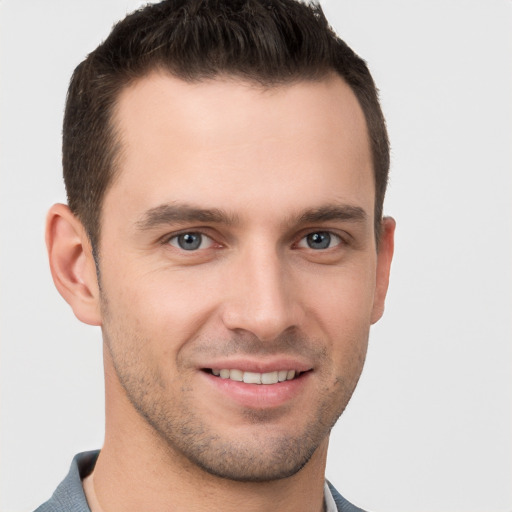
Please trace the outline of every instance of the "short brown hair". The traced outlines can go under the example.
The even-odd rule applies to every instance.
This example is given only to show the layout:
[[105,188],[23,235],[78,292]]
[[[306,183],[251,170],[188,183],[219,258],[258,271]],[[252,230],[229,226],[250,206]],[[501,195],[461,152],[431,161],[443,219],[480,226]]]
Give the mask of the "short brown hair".
[[235,76],[267,86],[291,83],[302,80],[320,80],[334,71],[346,81],[356,95],[366,118],[373,161],[376,191],[375,204],[375,231],[378,238],[389,168],[389,142],[375,84],[365,63],[331,29],[319,4],[307,5],[296,0],[165,0],[160,3],[147,6],[129,15],[115,26],[106,40],[75,69],[68,92],[63,129],[63,170],[69,206],[85,227],[94,249],[98,248],[103,197],[118,170],[115,161],[121,147],[111,120],[120,91],[134,81],[157,69],[163,69],[184,80],[192,82],[216,77],[221,74]]

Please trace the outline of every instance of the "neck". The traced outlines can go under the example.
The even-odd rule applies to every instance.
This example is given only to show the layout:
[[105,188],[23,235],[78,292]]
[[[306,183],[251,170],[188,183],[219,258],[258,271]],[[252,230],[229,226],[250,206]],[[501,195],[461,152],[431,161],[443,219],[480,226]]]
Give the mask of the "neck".
[[282,512],[301,511],[321,512],[323,508],[323,488],[328,439],[324,440],[307,464],[295,475],[275,481],[261,482],[239,482],[211,475],[195,465],[166,443],[133,408],[129,402],[119,394],[119,388],[108,381],[116,377],[107,375],[106,387],[107,391],[106,402],[107,409],[105,442],[94,470],[94,488],[97,500],[103,512],[135,512],[143,509],[155,512],[208,511],[212,509],[212,504],[222,504],[217,507],[226,512],[243,510],[247,512],[278,510]]

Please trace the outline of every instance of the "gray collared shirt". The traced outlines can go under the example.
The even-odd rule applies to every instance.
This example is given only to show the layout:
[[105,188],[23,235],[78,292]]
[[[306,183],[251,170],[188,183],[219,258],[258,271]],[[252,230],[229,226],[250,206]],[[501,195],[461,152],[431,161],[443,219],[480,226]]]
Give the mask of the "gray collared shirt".
[[[46,502],[37,508],[35,512],[91,512],[86,499],[82,485],[82,480],[92,472],[100,451],[90,451],[76,455],[72,463],[68,474],[55,491],[51,498]],[[330,483],[326,482],[324,489],[324,496],[326,507],[326,512],[365,512],[347,501],[338,493]]]

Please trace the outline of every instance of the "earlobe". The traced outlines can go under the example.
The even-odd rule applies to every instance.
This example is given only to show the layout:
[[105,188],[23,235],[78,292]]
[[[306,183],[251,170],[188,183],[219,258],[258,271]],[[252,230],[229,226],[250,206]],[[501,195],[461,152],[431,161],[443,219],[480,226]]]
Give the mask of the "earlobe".
[[376,285],[373,308],[371,322],[373,324],[377,322],[382,316],[384,312],[385,300],[388,288],[391,263],[392,261],[394,249],[394,236],[396,224],[394,219],[390,217],[385,217],[382,221],[380,239],[377,257]]
[[46,226],[46,242],[51,272],[56,288],[72,309],[77,318],[83,322],[92,325],[101,325],[99,289],[98,285],[95,265],[90,242],[83,226],[66,205],[62,204],[56,204],[48,211]]

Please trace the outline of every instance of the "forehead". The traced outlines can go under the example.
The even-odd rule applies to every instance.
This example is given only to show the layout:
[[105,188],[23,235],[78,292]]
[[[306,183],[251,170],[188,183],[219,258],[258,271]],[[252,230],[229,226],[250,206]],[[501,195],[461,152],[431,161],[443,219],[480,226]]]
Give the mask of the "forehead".
[[105,199],[106,203],[130,199],[130,207],[141,210],[178,200],[186,203],[243,210],[256,203],[261,207],[262,201],[300,209],[300,196],[320,203],[357,202],[372,214],[374,193],[372,165],[365,119],[357,99],[348,85],[340,77],[332,76],[320,81],[306,81],[272,87],[266,87],[229,77],[220,78],[194,83],[188,83],[168,74],[155,72],[139,80],[122,91],[119,97],[114,121],[121,145],[118,174]]

